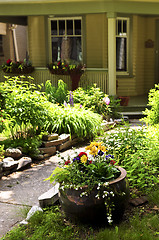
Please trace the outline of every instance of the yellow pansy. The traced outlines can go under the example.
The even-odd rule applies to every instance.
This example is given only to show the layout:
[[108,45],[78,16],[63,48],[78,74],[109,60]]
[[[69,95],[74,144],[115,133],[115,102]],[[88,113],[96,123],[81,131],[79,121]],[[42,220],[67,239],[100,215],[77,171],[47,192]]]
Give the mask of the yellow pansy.
[[86,164],[87,163],[87,159],[88,159],[86,155],[83,155],[83,157],[82,155],[80,159],[81,163]]
[[104,152],[108,151],[107,150],[105,146],[99,146],[99,150],[103,151]]
[[98,152],[98,150],[95,146],[91,148],[93,149],[90,150],[90,154],[94,156],[96,156]]

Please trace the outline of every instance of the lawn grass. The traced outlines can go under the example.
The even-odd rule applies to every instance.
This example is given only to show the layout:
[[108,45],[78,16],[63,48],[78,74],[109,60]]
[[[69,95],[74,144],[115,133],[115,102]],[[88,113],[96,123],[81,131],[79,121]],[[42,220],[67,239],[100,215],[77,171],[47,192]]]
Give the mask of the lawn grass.
[[32,216],[27,226],[22,226],[16,227],[1,240],[83,240],[131,240],[159,240],[159,193],[159,189],[152,192],[151,196],[149,200],[148,204],[137,207],[132,207],[130,204],[124,215],[123,220],[120,224],[116,225],[108,226],[105,225],[101,226],[93,226],[83,225],[79,223],[77,224],[71,222],[67,219],[65,217],[59,206],[55,206],[50,208],[45,209],[43,213],[39,212]]

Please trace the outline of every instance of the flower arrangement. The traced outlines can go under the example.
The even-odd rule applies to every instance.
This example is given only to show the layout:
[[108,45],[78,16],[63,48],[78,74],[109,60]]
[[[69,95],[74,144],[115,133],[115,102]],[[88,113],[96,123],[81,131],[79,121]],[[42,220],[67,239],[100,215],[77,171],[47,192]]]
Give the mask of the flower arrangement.
[[23,73],[21,74],[26,73],[30,73],[34,71],[34,67],[32,65],[31,61],[27,59],[24,59],[24,61],[18,61],[14,62],[10,59],[8,59],[5,64],[2,65],[2,70],[6,73],[16,73],[18,74]]
[[79,74],[81,75],[83,74],[85,69],[85,65],[80,64],[82,63],[72,62],[68,63],[68,62],[60,60],[61,61],[53,62],[47,65],[48,68],[52,74],[63,75]]
[[110,224],[112,221],[111,217],[112,217],[113,202],[112,199],[115,195],[111,188],[109,191],[109,182],[119,177],[121,173],[115,165],[116,163],[113,155],[107,155],[107,150],[105,146],[104,146],[102,142],[91,142],[91,144],[85,148],[86,152],[81,152],[75,155],[73,158],[69,157],[67,159],[63,158],[63,163],[61,163],[62,167],[57,167],[48,179],[51,183],[55,181],[56,182],[60,183],[60,190],[63,191],[70,189],[81,190],[80,197],[81,198],[89,196],[89,195],[94,188],[96,188],[97,192],[95,199],[104,199],[106,204],[107,214],[107,219]]

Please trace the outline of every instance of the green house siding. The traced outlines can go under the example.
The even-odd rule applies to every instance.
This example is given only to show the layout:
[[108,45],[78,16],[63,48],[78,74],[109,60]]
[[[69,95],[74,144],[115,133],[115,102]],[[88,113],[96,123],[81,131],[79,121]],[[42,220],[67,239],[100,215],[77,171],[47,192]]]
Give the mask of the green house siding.
[[32,62],[35,67],[45,67],[47,63],[46,60],[47,56],[46,49],[46,40],[47,42],[46,36],[45,21],[45,17],[43,16],[29,16],[28,19],[28,38],[29,52],[30,58]]
[[107,21],[106,14],[90,14],[86,15],[86,34],[85,32],[86,38],[86,64],[88,68],[106,68],[108,67],[107,60],[108,49],[107,44]]

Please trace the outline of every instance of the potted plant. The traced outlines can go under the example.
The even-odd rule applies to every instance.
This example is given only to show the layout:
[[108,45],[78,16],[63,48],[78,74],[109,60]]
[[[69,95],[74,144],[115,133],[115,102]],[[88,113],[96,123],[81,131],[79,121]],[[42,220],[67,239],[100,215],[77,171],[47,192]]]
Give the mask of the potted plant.
[[110,223],[113,221],[118,221],[122,218],[126,205],[128,201],[129,194],[129,190],[126,178],[126,172],[123,168],[115,166],[115,161],[113,155],[106,155],[106,147],[100,142],[92,142],[86,149],[89,153],[85,152],[81,152],[77,154],[72,158],[64,159],[61,167],[56,168],[48,179],[51,183],[55,181],[60,183],[59,192],[59,196],[62,207],[66,215],[72,219],[79,220],[83,222],[98,222],[104,221]]
[[32,65],[31,61],[27,59],[24,59],[24,61],[18,61],[14,62],[10,59],[8,59],[2,66],[2,70],[6,73],[21,74],[26,74],[30,73],[34,71],[34,67]]
[[72,91],[73,91],[78,88],[78,84],[80,80],[81,75],[84,73],[85,69],[85,65],[80,64],[82,63],[73,62],[75,61],[71,62],[61,61],[54,62],[51,63],[47,65],[47,66],[49,70],[52,74],[63,75],[70,75],[72,82]]
[[118,98],[120,101],[120,105],[123,106],[128,106],[129,100],[129,96],[119,96]]

